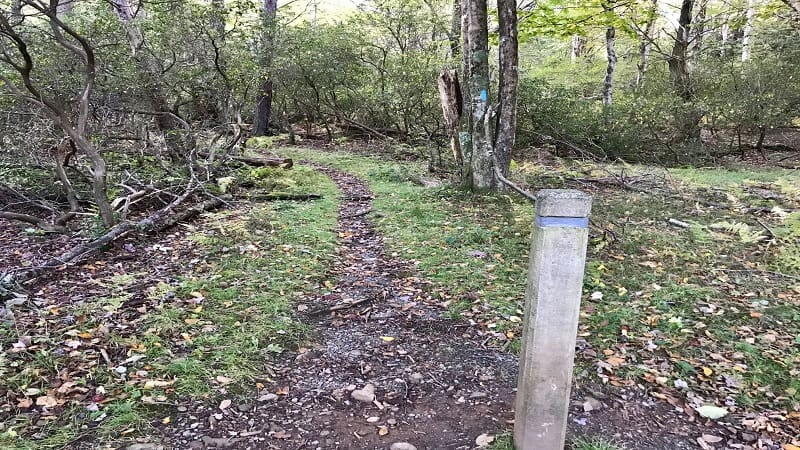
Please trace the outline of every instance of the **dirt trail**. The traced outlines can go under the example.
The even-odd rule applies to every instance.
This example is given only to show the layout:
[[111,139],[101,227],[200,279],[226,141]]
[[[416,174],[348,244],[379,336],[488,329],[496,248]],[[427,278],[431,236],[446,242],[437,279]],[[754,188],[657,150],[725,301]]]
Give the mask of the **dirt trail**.
[[[382,239],[367,216],[373,196],[363,179],[327,167],[316,167],[335,181],[342,193],[338,221],[339,245],[329,276],[338,281],[333,289],[320,288],[325,294],[309,293],[304,303],[307,321],[316,328],[313,347],[271,365],[271,381],[250,400],[219,410],[216,404],[198,404],[179,408],[173,424],[163,430],[165,443],[176,448],[294,449],[387,449],[395,442],[409,442],[420,450],[473,449],[477,436],[510,427],[518,363],[513,355],[482,347],[481,339],[468,331],[469,325],[444,318],[442,305],[428,294],[427,285],[409,262],[387,253]],[[636,449],[668,449],[697,448],[690,443],[692,433],[668,422],[684,422],[665,406],[634,393],[620,401],[620,393],[605,397],[596,391],[608,408],[588,414],[583,413],[584,390],[576,392],[571,425],[579,434],[597,434],[633,443]],[[352,392],[369,384],[374,386],[374,402],[355,399]]]

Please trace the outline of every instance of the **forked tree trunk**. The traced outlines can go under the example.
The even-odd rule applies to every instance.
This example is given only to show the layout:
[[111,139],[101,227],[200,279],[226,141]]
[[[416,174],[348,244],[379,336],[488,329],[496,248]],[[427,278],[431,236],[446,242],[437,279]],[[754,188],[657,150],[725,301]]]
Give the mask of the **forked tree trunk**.
[[511,154],[514,149],[517,117],[518,59],[517,0],[498,0],[499,42],[499,73],[498,106],[496,129],[496,135],[494,143],[494,162],[503,175],[507,176],[509,172]]

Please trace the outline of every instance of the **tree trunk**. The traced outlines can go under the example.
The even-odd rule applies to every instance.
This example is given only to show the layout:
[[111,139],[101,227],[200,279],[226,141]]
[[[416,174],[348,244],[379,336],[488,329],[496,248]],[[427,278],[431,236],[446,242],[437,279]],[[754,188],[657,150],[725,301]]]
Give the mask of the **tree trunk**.
[[700,55],[705,34],[705,29],[707,13],[708,0],[700,0],[698,11],[693,23],[691,35],[690,39],[694,42],[690,53],[693,55]]
[[613,81],[617,60],[615,49],[615,40],[616,30],[614,26],[608,26],[606,32],[606,36],[607,67],[603,87],[603,104],[605,108],[611,108],[613,101]]
[[21,0],[12,0],[10,8],[10,16],[11,22],[15,23],[22,18],[21,15]]
[[672,52],[668,61],[671,80],[677,95],[682,100],[682,107],[675,113],[681,135],[684,140],[699,140],[700,136],[699,120],[700,116],[693,104],[695,93],[692,85],[690,68],[688,57],[690,38],[690,30],[694,0],[682,0],[682,4]]
[[162,71],[160,63],[154,55],[144,50],[145,39],[133,16],[133,10],[128,0],[114,0],[113,5],[116,13],[123,25],[134,58],[137,62],[145,78],[143,83],[146,87],[151,105],[156,115],[156,122],[165,139],[170,152],[174,156],[185,156],[188,152],[187,142],[182,137],[181,122],[173,112],[169,106],[162,82]]
[[273,90],[273,84],[271,78],[271,74],[274,52],[276,24],[277,0],[263,0],[262,41],[260,67],[264,75],[258,91],[253,123],[254,123],[253,136],[265,136],[269,131],[269,124],[272,106]]
[[720,46],[719,53],[721,57],[725,56],[727,52],[727,46],[729,38],[730,30],[730,5],[728,1],[724,0],[723,3],[723,7],[726,12],[722,19],[722,23],[720,27]]
[[749,60],[751,56],[751,43],[755,10],[755,0],[747,0],[746,17],[745,25],[743,29],[742,46],[741,59],[743,63]]
[[574,33],[571,40],[570,59],[572,63],[576,63],[578,58],[582,56],[585,48],[586,39]]
[[635,86],[643,86],[645,75],[647,71],[649,63],[649,58],[652,46],[652,41],[654,38],[655,27],[658,16],[658,0],[652,0],[650,9],[648,12],[648,17],[643,35],[639,47],[639,61],[637,65],[637,74],[634,82]]
[[782,0],[784,4],[786,4],[800,19],[800,0]]
[[459,146],[461,150],[462,164],[459,168],[459,181],[465,185],[468,185],[471,171],[469,162],[472,154],[472,132],[473,128],[472,111],[472,105],[469,80],[471,71],[472,61],[471,48],[469,30],[469,16],[470,0],[461,0],[460,6],[461,16],[461,53],[462,61],[461,72],[462,114],[463,122],[459,136]]
[[461,28],[461,5],[460,0],[453,0],[451,22],[451,26],[449,39],[450,43],[450,56],[455,59],[460,54],[461,46],[460,39],[462,31]]
[[494,161],[503,176],[508,176],[511,156],[515,143],[517,115],[518,60],[517,0],[498,0],[499,42],[499,72],[498,107],[496,129],[496,135],[494,143]]
[[447,69],[443,69],[440,73],[438,81],[438,88],[442,107],[445,126],[451,138],[451,145],[455,163],[459,165],[463,164],[463,158],[458,137],[458,127],[462,112],[462,101],[459,83],[456,71]]
[[487,116],[489,107],[488,20],[486,0],[469,0],[467,33],[469,45],[470,65],[468,76],[468,81],[470,97],[470,108],[472,123],[472,154],[469,162],[471,172],[468,181],[469,187],[475,191],[485,191],[494,189],[496,185],[493,171],[491,122]]

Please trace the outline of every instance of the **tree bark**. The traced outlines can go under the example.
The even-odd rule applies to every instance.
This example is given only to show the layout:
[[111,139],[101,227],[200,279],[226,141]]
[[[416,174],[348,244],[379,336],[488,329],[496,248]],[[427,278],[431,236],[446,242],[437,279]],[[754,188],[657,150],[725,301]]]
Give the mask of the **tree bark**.
[[468,76],[468,81],[470,97],[470,110],[472,122],[472,152],[470,160],[470,175],[468,181],[470,188],[475,191],[485,191],[494,189],[496,185],[493,169],[492,155],[493,145],[491,126],[491,121],[486,119],[489,107],[488,20],[486,0],[469,0],[467,33],[469,45],[470,65]]
[[755,14],[755,0],[747,0],[746,16],[743,31],[742,43],[741,60],[743,63],[751,59],[751,44],[753,25]]
[[499,42],[499,72],[498,107],[496,129],[496,134],[494,142],[494,161],[503,176],[508,176],[511,156],[515,143],[517,116],[517,94],[519,74],[518,69],[518,40],[517,17],[517,5],[516,0],[498,0]]
[[461,44],[460,39],[462,31],[461,28],[461,0],[453,0],[451,22],[451,26],[449,39],[450,43],[450,56],[455,59],[460,54],[461,48]]
[[800,19],[800,0],[782,0],[784,4],[786,4]]
[[578,58],[582,56],[585,48],[586,43],[586,39],[580,36],[581,35],[574,34],[571,40],[570,59],[572,63],[577,63]]
[[680,129],[681,137],[685,140],[695,139],[699,141],[700,135],[699,121],[700,116],[693,104],[695,94],[691,78],[691,71],[688,59],[690,40],[690,30],[694,0],[682,0],[682,4],[672,52],[668,61],[670,75],[672,83],[677,95],[682,102],[680,110],[676,112],[676,119]]
[[649,63],[649,59],[652,47],[652,41],[654,38],[655,27],[658,16],[658,0],[652,0],[650,9],[648,12],[648,17],[643,35],[639,47],[639,61],[637,65],[637,73],[634,85],[638,87],[644,84],[645,75],[647,71]]
[[263,0],[262,7],[263,11],[262,26],[262,38],[260,67],[263,72],[263,78],[258,90],[253,123],[254,123],[253,136],[265,136],[269,131],[269,125],[272,107],[273,91],[273,83],[271,79],[271,74],[274,52],[277,12],[277,0]]
[[458,127],[462,112],[462,101],[459,83],[456,71],[447,69],[443,69],[440,73],[438,80],[438,87],[445,125],[446,128],[451,138],[451,146],[455,163],[459,165],[463,164],[463,158],[458,137]]
[[617,60],[615,48],[615,44],[616,30],[614,26],[607,26],[605,37],[606,41],[607,63],[606,75],[604,79],[603,90],[603,104],[605,108],[610,108],[613,103],[613,81]]

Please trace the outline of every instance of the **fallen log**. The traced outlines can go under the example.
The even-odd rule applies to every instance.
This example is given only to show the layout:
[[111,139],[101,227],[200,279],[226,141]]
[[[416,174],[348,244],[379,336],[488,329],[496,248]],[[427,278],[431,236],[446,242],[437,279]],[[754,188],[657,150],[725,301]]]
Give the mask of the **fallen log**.
[[[49,260],[40,266],[30,268],[13,270],[0,274],[0,300],[4,300],[12,296],[16,288],[24,283],[29,282],[42,275],[65,265],[77,263],[92,253],[108,245],[123,236],[135,230],[143,232],[155,232],[167,229],[182,221],[187,220],[202,213],[216,208],[222,205],[224,200],[218,197],[214,197],[180,212],[174,213],[173,209],[178,205],[179,201],[174,202],[168,206],[137,222],[127,221],[121,222],[99,238],[77,246]],[[181,201],[188,197],[188,192],[177,200]]]
[[263,194],[261,195],[255,195],[244,197],[248,200],[253,201],[265,201],[263,202],[272,201],[286,200],[291,201],[304,201],[320,199],[324,197],[320,194]]
[[234,156],[232,159],[249,165],[263,167],[277,167],[286,169],[290,169],[293,165],[293,160],[290,158],[277,159],[260,157]]

